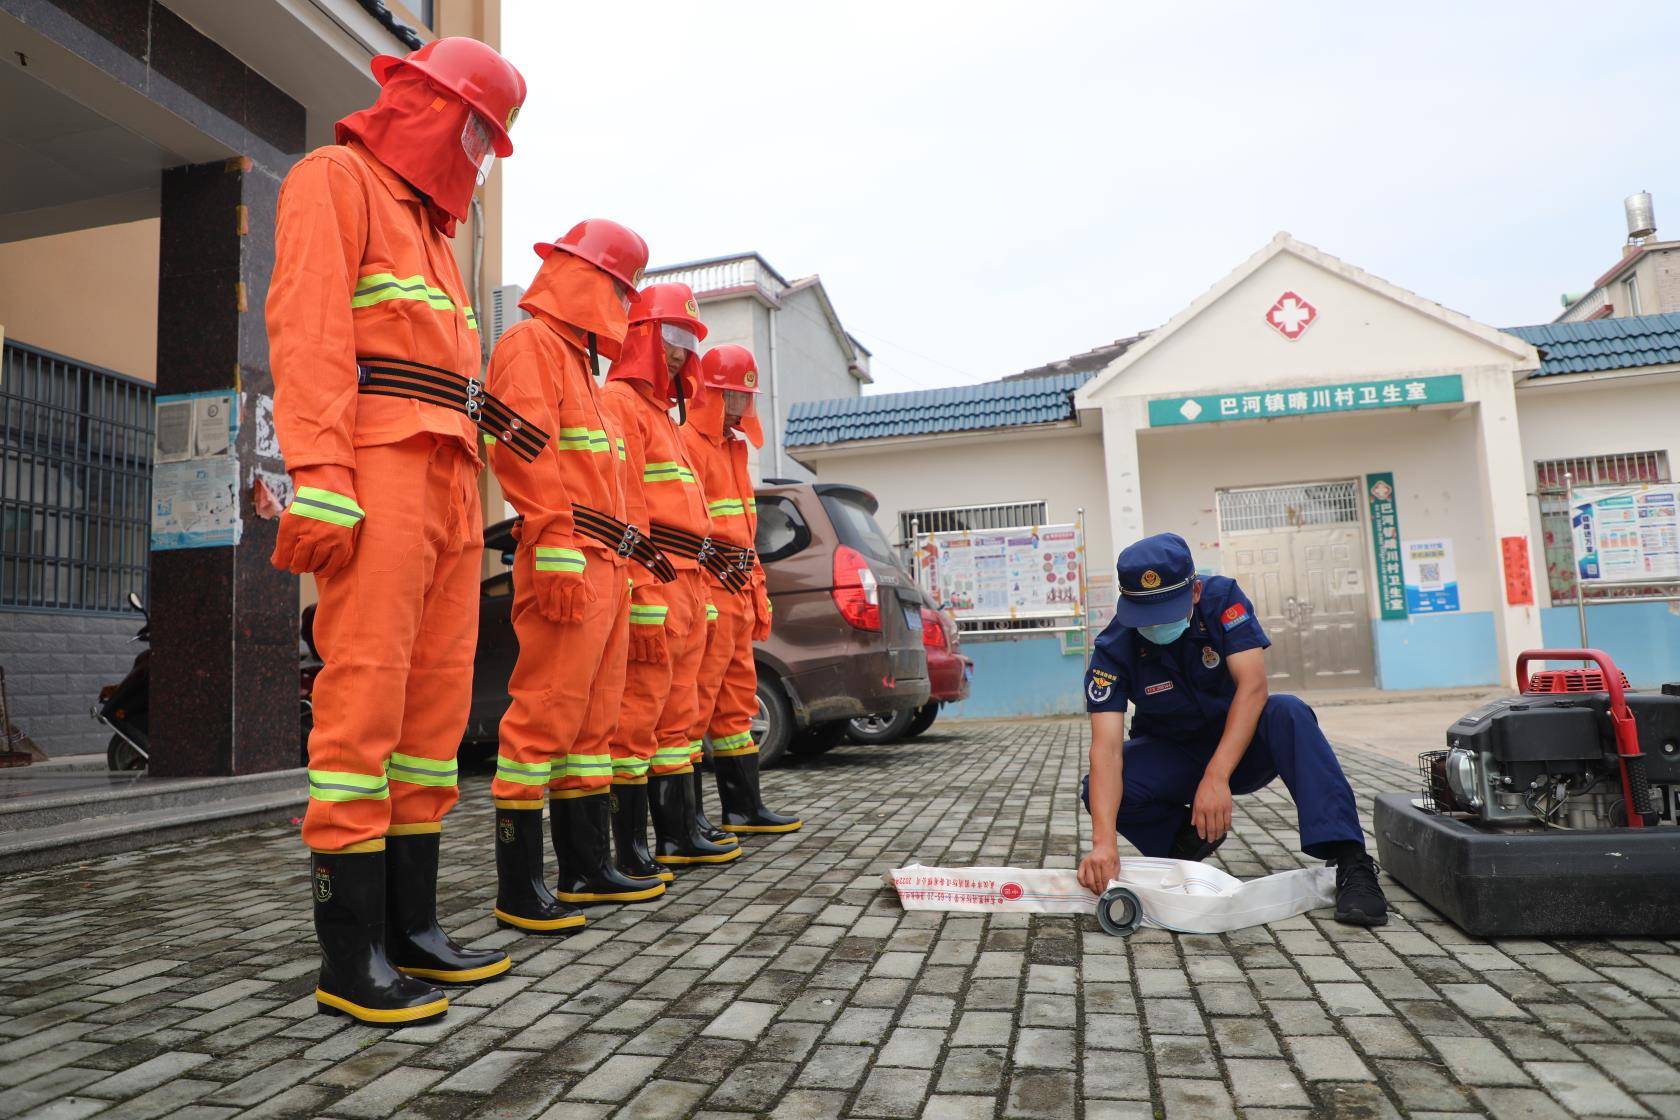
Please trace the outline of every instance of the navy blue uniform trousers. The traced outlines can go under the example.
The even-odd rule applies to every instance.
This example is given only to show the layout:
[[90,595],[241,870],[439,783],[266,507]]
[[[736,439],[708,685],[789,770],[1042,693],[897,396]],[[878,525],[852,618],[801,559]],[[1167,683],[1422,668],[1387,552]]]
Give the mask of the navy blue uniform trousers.
[[[1250,745],[1230,777],[1232,794],[1254,793],[1280,776],[1296,805],[1302,851],[1315,858],[1328,859],[1339,842],[1364,842],[1353,792],[1310,707],[1294,695],[1269,695]],[[1146,856],[1168,856],[1175,833],[1189,821],[1191,803],[1223,729],[1219,729],[1185,741],[1144,734],[1127,740],[1123,747],[1123,796],[1116,820],[1117,831]],[[1081,799],[1089,812],[1088,778],[1081,784]]]

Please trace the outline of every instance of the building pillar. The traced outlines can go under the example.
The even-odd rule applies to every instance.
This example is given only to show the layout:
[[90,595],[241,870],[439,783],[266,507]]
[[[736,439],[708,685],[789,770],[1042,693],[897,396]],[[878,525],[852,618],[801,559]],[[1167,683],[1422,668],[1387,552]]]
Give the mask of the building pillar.
[[[1502,684],[1516,688],[1515,657],[1524,650],[1543,646],[1539,606],[1514,606],[1507,604],[1501,540],[1513,536],[1528,540],[1531,530],[1525,466],[1518,424],[1514,374],[1508,367],[1465,374],[1466,399],[1475,402],[1477,460],[1489,522],[1489,548],[1484,563],[1489,564]],[[1530,556],[1531,580],[1534,558]]]
[[1141,398],[1122,398],[1102,402],[1104,464],[1110,527],[1114,555],[1144,536],[1142,485],[1137,433],[1145,424],[1145,407]]
[[235,445],[241,534],[236,545],[154,551],[151,556],[151,773],[156,776],[205,776],[247,774],[299,766],[298,578],[269,566],[278,521],[258,514],[253,502],[253,484],[262,475],[286,498],[272,419],[272,384],[263,311],[272,265],[279,175],[242,157],[221,163],[176,167],[163,172],[160,241],[157,389],[160,395],[211,390],[233,391],[239,399],[239,423]]

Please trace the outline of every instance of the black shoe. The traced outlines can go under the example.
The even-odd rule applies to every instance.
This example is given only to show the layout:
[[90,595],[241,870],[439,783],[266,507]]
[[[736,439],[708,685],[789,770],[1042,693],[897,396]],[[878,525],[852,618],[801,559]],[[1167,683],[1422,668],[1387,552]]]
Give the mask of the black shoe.
[[760,789],[759,759],[756,752],[740,755],[714,756],[713,765],[717,775],[720,800],[723,806],[724,828],[732,833],[783,833],[795,831],[802,827],[802,820],[773,812],[764,806]]
[[454,942],[439,926],[436,916],[436,889],[439,858],[440,832],[386,836],[386,909],[388,958],[401,972],[430,981],[454,984],[469,984],[483,981],[508,971],[512,960],[503,951],[466,949]]
[[1341,857],[1331,862],[1336,869],[1336,920],[1341,923],[1369,927],[1384,926],[1387,921],[1387,904],[1378,880],[1379,867],[1369,853],[1362,850],[1354,855]]
[[559,871],[555,897],[569,904],[626,903],[650,900],[664,894],[665,886],[662,881],[630,878],[615,868],[612,859],[609,791],[601,790],[582,796],[552,797],[550,801],[551,830]]
[[647,845],[647,830],[649,814],[646,780],[636,783],[614,783],[611,788],[611,816],[617,869],[632,879],[656,879],[668,883],[675,881],[673,872],[654,861]]
[[316,994],[318,1013],[347,1015],[372,1025],[406,1025],[438,1019],[448,1010],[448,1000],[440,989],[399,972],[387,956],[385,941],[386,883],[386,854],[382,851],[328,854],[312,853],[311,884],[314,900],[314,921],[323,959]]
[[498,892],[494,913],[499,925],[539,934],[557,934],[575,930],[585,925],[585,917],[580,911],[559,901],[549,889],[543,877],[543,814],[540,802],[532,802],[531,807],[513,808],[506,802],[498,802],[496,809],[496,841]]
[[1170,858],[1196,862],[1203,861],[1222,845],[1228,836],[1229,832],[1212,841],[1205,840],[1198,833],[1194,825],[1187,821],[1175,834],[1169,854]]
[[712,864],[729,862],[739,858],[743,852],[739,845],[727,847],[715,844],[699,835],[694,822],[694,788],[689,772],[671,774],[650,775],[647,788],[651,815],[656,841],[654,860],[664,865]]
[[711,823],[704,813],[704,783],[700,767],[696,766],[692,774],[693,790],[696,807],[696,827],[701,836],[719,846],[733,846],[739,843],[739,839],[729,832]]

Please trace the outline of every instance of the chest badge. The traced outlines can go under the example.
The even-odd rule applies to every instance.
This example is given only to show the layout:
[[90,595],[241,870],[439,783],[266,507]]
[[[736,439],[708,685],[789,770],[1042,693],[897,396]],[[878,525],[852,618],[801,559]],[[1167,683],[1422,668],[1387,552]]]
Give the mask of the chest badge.
[[1202,663],[1206,669],[1215,669],[1220,663],[1221,659],[1219,653],[1210,646],[1204,646],[1201,655]]
[[1143,690],[1146,696],[1154,695],[1174,689],[1174,683],[1170,680],[1149,685]]

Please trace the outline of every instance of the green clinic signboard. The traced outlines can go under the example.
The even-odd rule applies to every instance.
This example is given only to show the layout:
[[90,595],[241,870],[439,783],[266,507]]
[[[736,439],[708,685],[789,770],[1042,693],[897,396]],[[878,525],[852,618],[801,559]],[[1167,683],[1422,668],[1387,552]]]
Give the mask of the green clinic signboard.
[[1396,498],[1392,471],[1366,474],[1365,485],[1370,513],[1372,537],[1376,562],[1375,573],[1381,617],[1386,620],[1406,619],[1407,613]]
[[1151,428],[1396,408],[1464,401],[1462,376],[1453,374],[1423,377],[1405,377],[1294,388],[1280,387],[1263,390],[1153,399],[1148,402],[1148,419]]

